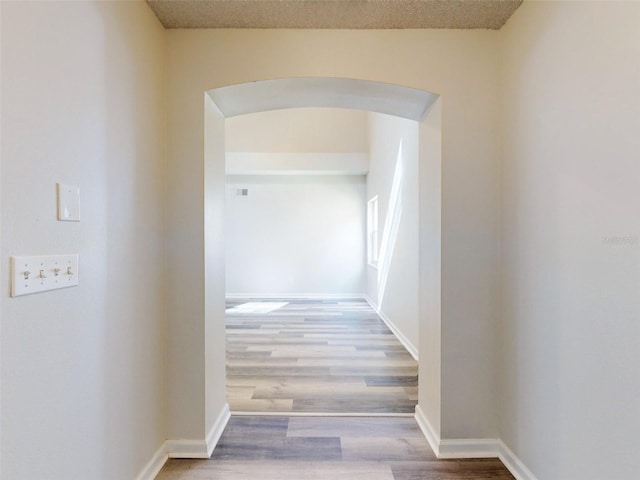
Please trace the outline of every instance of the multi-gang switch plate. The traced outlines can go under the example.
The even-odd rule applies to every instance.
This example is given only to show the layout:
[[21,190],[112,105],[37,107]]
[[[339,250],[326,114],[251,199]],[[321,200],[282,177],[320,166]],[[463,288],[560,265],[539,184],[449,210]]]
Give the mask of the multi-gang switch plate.
[[26,256],[11,257],[11,268],[12,272],[11,295],[13,297],[74,286],[78,286],[79,257],[76,253],[68,255]]

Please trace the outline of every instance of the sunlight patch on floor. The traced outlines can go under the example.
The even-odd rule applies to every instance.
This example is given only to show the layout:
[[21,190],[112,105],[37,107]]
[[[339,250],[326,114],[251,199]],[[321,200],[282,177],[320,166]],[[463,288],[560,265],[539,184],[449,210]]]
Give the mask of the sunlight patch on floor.
[[289,303],[287,302],[248,302],[234,307],[226,310],[226,313],[231,314],[246,314],[250,313],[263,314],[269,313],[283,307]]

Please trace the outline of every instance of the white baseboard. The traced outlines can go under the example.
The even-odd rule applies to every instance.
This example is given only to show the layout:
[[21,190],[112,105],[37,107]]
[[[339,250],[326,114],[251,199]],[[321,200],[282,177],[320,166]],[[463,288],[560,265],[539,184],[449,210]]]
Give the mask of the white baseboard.
[[211,457],[214,450],[231,416],[230,411],[230,407],[227,402],[222,410],[219,415],[214,424],[207,435],[206,440],[208,456],[207,458]]
[[454,459],[477,458],[498,458],[498,439],[445,439],[440,441],[438,459]]
[[153,456],[141,471],[138,476],[135,477],[136,480],[154,480],[157,475],[160,471],[164,465],[168,458],[166,442],[163,442],[159,449],[155,452]]
[[498,440],[498,457],[506,467],[517,480],[538,480],[535,476],[515,454],[506,446],[502,440]]
[[499,458],[516,480],[538,480],[535,476],[525,465],[504,443],[501,439],[441,439],[426,417],[419,404],[416,408],[415,418],[426,439],[438,459],[489,458]]
[[208,449],[205,439],[199,440],[179,439],[181,440],[167,440],[167,451],[169,458],[209,458]]
[[434,453],[439,459],[439,445],[440,441],[439,436],[428,420],[424,412],[418,404],[415,409],[415,418],[422,432]]
[[227,299],[325,299],[329,300],[340,299],[365,299],[365,294],[329,294],[307,293],[280,293],[276,294],[270,293],[271,294],[261,293],[227,293],[225,295]]
[[205,439],[191,439],[167,440],[167,453],[170,458],[209,458],[211,455],[230,417],[229,405],[226,403]]
[[442,459],[485,458],[494,458],[498,457],[498,447],[499,441],[496,439],[444,439],[443,441],[428,420],[419,404],[416,408],[415,418],[418,424],[433,451],[437,458]]
[[376,312],[384,322],[415,360],[419,361],[418,349],[400,330],[393,322],[393,321],[386,316],[379,308],[377,304],[373,302],[369,296],[365,294],[364,298]]

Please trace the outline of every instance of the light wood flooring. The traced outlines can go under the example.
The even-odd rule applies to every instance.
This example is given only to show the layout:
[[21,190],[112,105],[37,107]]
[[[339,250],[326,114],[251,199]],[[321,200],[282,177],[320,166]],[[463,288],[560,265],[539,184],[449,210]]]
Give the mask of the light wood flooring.
[[211,458],[203,460],[181,459],[170,459],[155,480],[413,480],[469,480],[474,479],[513,480],[514,478],[498,459],[436,460],[414,419],[398,417],[309,417],[237,416],[231,418]]
[[[156,478],[160,480],[469,480],[475,479],[514,480],[499,460],[436,460],[414,418],[400,415],[413,414],[417,398],[417,364],[365,301],[339,302],[283,299],[287,304],[268,312],[256,301],[247,306],[246,302],[229,302],[227,320],[227,370],[228,398],[232,411],[245,413],[232,416],[210,460],[170,459]],[[324,412],[329,414],[384,415],[388,416],[304,416]],[[271,415],[256,415],[249,412],[263,412]]]
[[[414,414],[417,398],[417,363],[365,300],[345,300],[279,299],[272,300],[246,299],[227,302],[227,398],[232,412],[294,412],[303,413]],[[270,303],[281,306],[266,314]]]

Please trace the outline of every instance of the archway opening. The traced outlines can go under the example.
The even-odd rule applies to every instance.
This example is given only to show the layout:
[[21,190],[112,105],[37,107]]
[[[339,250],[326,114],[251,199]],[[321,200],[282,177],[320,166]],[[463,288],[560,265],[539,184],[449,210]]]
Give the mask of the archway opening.
[[207,316],[205,329],[206,391],[207,428],[228,413],[228,407],[218,393],[225,390],[225,363],[220,355],[221,347],[220,338],[224,338],[224,325],[212,320],[221,318],[220,310],[225,298],[224,273],[218,267],[224,263],[224,237],[218,232],[224,229],[224,194],[214,192],[224,192],[225,158],[224,137],[225,119],[246,114],[290,108],[313,107],[348,108],[391,115],[417,122],[418,189],[420,216],[418,224],[418,319],[419,331],[416,349],[419,353],[420,389],[418,410],[423,413],[417,417],[430,418],[432,423],[427,430],[439,430],[440,404],[440,185],[440,102],[437,94],[401,86],[361,80],[337,78],[289,78],[255,82],[219,88],[206,92],[205,99],[205,272],[205,311]]

